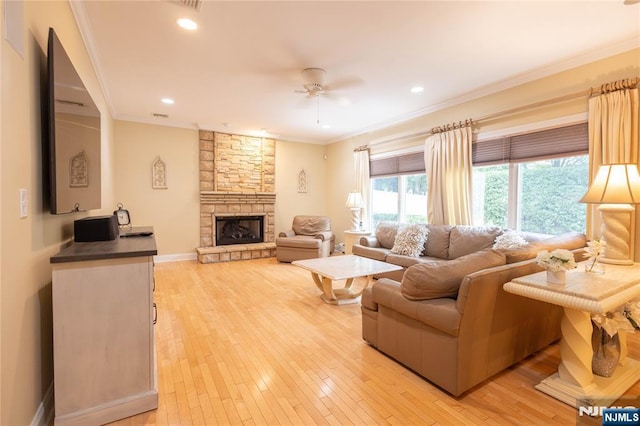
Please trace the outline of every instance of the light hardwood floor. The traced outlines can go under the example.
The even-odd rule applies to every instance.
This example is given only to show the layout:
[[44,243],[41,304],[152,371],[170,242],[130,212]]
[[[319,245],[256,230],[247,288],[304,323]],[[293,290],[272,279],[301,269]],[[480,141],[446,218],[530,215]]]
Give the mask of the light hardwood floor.
[[[118,421],[116,425],[194,425],[239,424],[249,425],[374,424],[458,424],[570,425],[576,423],[576,410],[535,390],[534,385],[557,370],[560,346],[556,343],[503,372],[456,399],[369,346],[361,339],[361,317],[359,305],[336,306],[325,304],[307,271],[271,258],[204,265],[189,261],[157,264],[155,269],[158,316],[156,331],[159,385],[159,409]],[[640,358],[640,339],[637,334],[629,339],[630,355]],[[640,381],[628,391],[626,395],[640,395]]]

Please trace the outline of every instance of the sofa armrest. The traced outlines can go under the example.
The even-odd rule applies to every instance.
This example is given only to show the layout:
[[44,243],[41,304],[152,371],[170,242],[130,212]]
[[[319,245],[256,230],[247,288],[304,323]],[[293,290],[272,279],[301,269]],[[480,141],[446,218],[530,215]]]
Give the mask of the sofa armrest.
[[288,231],[280,232],[278,236],[281,237],[293,237],[296,235],[294,231],[292,230],[286,230]]
[[383,278],[376,281],[372,287],[373,302],[377,304],[380,303],[383,305],[391,307],[393,306],[392,301],[395,296],[400,294],[400,290],[401,286],[400,282],[387,278]]
[[324,231],[315,234],[314,237],[323,241],[328,241],[334,238],[334,235],[332,231]]
[[382,247],[379,242],[377,238],[374,236],[362,236],[360,239],[359,244],[366,247],[376,248],[380,248]]

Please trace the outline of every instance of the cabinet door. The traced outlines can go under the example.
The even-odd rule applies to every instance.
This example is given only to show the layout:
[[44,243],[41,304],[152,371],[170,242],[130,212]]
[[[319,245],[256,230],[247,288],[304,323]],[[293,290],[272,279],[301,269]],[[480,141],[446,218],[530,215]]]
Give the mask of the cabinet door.
[[149,257],[64,263],[54,266],[53,277],[54,355],[56,416],[77,412],[145,393],[155,389],[154,355],[152,318],[153,314],[152,304],[153,268]]

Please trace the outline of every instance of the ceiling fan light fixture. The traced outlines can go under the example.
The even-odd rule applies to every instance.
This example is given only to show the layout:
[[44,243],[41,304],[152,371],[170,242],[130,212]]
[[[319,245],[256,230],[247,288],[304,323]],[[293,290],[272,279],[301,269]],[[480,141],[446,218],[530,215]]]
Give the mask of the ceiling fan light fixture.
[[307,68],[302,71],[302,75],[305,83],[305,85],[322,86],[324,82],[324,78],[326,74],[326,70],[319,68]]

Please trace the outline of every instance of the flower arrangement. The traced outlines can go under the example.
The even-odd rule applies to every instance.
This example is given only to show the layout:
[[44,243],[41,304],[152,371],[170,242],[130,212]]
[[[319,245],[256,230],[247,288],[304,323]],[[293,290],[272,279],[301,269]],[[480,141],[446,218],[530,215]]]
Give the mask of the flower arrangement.
[[571,251],[564,249],[556,249],[551,252],[544,250],[537,253],[536,259],[536,263],[549,271],[556,272],[561,271],[565,271],[576,268],[575,258]]
[[588,272],[593,272],[599,259],[601,255],[603,255],[606,248],[606,242],[602,240],[597,239],[587,242],[587,246],[585,250],[586,257],[589,259],[584,269]]
[[609,312],[605,314],[592,314],[592,322],[598,327],[603,329],[609,336],[613,336],[620,331],[634,332],[636,330],[640,330],[640,301],[636,301],[625,304],[620,311]]
[[617,366],[621,353],[621,344],[619,332],[623,331],[628,332],[633,332],[640,329],[640,298],[623,305],[622,309],[604,314],[593,314],[591,318],[594,325],[594,331],[592,335],[592,345],[593,349],[592,366],[593,373],[604,377],[611,377],[614,373]]

